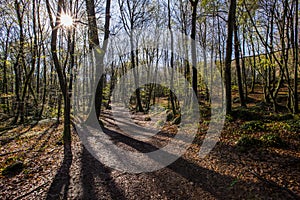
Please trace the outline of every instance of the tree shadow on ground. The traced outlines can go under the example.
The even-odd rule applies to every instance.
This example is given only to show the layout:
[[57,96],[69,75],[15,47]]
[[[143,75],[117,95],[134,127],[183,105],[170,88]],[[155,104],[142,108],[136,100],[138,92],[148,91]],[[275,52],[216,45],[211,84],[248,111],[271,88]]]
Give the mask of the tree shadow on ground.
[[[42,150],[40,149],[44,148],[47,143],[52,135],[52,131],[56,129],[58,126],[58,124],[56,122],[49,127],[44,130],[38,137],[37,139],[36,137],[36,142],[27,149],[19,149],[15,151],[8,151],[4,153],[0,154],[0,156],[4,156],[21,152],[24,154],[26,154],[26,152],[29,152],[33,150],[40,144],[40,142],[43,138],[45,136],[48,134],[47,138],[45,140],[42,144],[39,149]],[[29,129],[24,132],[27,132],[31,129]],[[24,134],[23,132],[20,134]]]
[[81,177],[81,181],[83,189],[83,194],[81,199],[99,199],[101,196],[101,199],[117,199],[119,200],[126,199],[123,192],[116,184],[111,176],[112,170],[104,165],[91,155],[89,151],[83,146],[81,161],[82,171]]
[[70,179],[70,168],[72,163],[73,157],[70,143],[64,143],[64,156],[63,161],[53,180],[49,189],[47,195],[46,199],[49,200],[63,199],[67,199],[68,189],[69,191]]
[[[1,137],[0,140],[1,145],[5,145],[13,141],[18,138],[27,133],[36,126],[37,126],[38,123],[37,122],[35,123],[30,125],[25,131],[15,132],[16,134],[11,137]],[[6,127],[7,128],[3,131],[1,131],[0,136],[3,136],[4,135],[9,131],[17,127],[17,125],[13,125]]]
[[[290,192],[282,190],[278,190],[279,186],[275,183],[272,185],[265,184],[264,182],[260,182],[244,181],[238,178],[228,175],[224,175],[214,171],[202,167],[181,157],[173,163],[166,168],[171,170],[177,174],[179,179],[183,177],[187,180],[192,182],[196,186],[209,193],[215,198],[220,199],[227,199],[254,198],[258,195],[263,195],[263,197],[273,197],[279,199],[286,199],[287,197],[290,199],[297,199],[298,197],[290,194]],[[150,152],[158,150],[158,148],[151,144],[139,141],[124,135],[112,130],[104,129],[105,133],[110,136],[115,143],[121,142],[134,148],[139,152]],[[165,181],[170,180],[169,173],[161,173],[153,172],[153,174],[159,174],[157,178],[159,179],[161,183],[165,182],[164,187],[168,188],[172,183]],[[170,198],[176,197],[178,199],[180,195],[176,196],[171,196]],[[188,195],[188,192],[185,194]]]
[[[283,155],[275,151],[262,147],[253,149],[249,149],[244,152],[239,151],[236,147],[223,144],[218,145],[218,149],[226,149],[230,151],[236,151],[236,157],[230,157],[223,152],[223,157],[222,152],[218,151],[214,153],[218,158],[219,162],[229,166],[240,166],[241,169],[244,169],[242,173],[246,173],[254,176],[262,182],[265,186],[265,188],[270,188],[275,191],[279,192],[283,195],[286,195],[285,198],[292,199],[300,199],[299,192],[291,190],[287,186],[292,183],[300,181],[299,173],[300,165],[300,159],[292,155],[283,154]],[[274,180],[280,178],[281,185],[275,182],[271,180],[272,177]],[[292,180],[292,182],[288,182]],[[270,176],[267,178],[265,177]]]

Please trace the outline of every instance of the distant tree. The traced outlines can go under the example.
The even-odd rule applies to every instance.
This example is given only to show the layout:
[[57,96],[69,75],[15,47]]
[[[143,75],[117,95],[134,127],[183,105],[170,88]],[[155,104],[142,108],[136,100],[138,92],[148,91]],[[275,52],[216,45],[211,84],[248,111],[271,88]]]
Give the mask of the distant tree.
[[8,70],[10,63],[8,59],[9,55],[9,47],[11,31],[12,24],[5,21],[4,20],[5,33],[6,33],[2,39],[1,37],[1,43],[3,55],[3,57],[1,57],[2,62],[3,60],[1,67],[3,71],[3,76],[2,87],[1,89],[4,96],[4,97],[1,98],[1,104],[5,105],[4,113],[10,114],[10,108],[8,98],[9,87],[8,86],[8,76],[9,70]]
[[[152,8],[149,0],[139,0],[141,1],[133,0],[118,0],[118,3],[121,16],[121,21],[123,28],[129,37],[130,47],[130,51],[131,67],[133,70],[134,80],[136,88],[136,111],[140,112],[144,112],[141,98],[140,89],[138,86],[139,79],[136,66],[137,68],[139,58],[137,44],[138,44],[137,37],[135,37],[134,32],[141,28],[143,28],[146,23],[150,20],[150,16]],[[136,49],[134,48],[136,45]]]

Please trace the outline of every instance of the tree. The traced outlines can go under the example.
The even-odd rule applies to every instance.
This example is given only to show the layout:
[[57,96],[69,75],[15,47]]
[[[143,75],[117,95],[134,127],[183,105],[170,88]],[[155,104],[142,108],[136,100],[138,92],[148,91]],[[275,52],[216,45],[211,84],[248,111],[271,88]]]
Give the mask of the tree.
[[[84,110],[88,117],[87,122],[100,116],[102,99],[106,97],[106,89],[112,94],[117,78],[125,74],[130,68],[134,73],[131,81],[137,88],[142,77],[150,80],[152,72],[158,71],[163,67],[166,76],[172,68],[183,74],[187,80],[184,84],[191,82],[195,93],[204,88],[203,80],[214,82],[214,73],[209,73],[209,69],[216,65],[225,79],[227,110],[229,114],[232,108],[232,83],[237,84],[239,91],[241,107],[246,105],[248,90],[252,93],[263,89],[263,101],[275,111],[287,109],[292,113],[299,113],[299,22],[299,2],[295,0],[255,1],[246,0],[240,1],[229,1],[229,5],[221,1],[192,0],[186,1],[160,1],[156,3],[149,0],[119,0],[114,3],[119,7],[112,17],[116,20],[110,29],[110,0],[44,1],[40,0],[28,1],[15,0],[2,2],[0,12],[3,24],[0,28],[0,49],[1,53],[0,68],[1,73],[0,82],[0,109],[11,118],[11,123],[22,123],[28,120],[36,120],[47,117],[60,117],[61,110],[68,108],[73,88],[72,82],[76,81],[77,69],[83,69],[85,74],[84,81],[88,82],[88,74],[108,74],[107,78],[101,77],[100,81],[94,84],[95,91],[85,85],[81,87],[88,90],[87,94],[94,94],[94,99],[86,97]],[[104,70],[104,57],[107,53],[121,51],[117,45],[113,45],[107,51],[107,41],[111,30],[115,35],[127,33],[130,52],[115,59],[108,71]],[[154,103],[160,92],[154,83],[136,89],[133,101],[136,111],[149,111]],[[169,28],[172,34],[167,39],[171,44],[169,53],[159,50],[160,47],[165,48],[164,44],[155,44],[158,39],[156,34],[149,36],[156,47],[141,46],[146,36],[137,30],[146,28],[156,33],[157,29]],[[56,25],[59,21],[59,15],[55,7],[61,5],[60,11],[74,13],[74,28],[68,29]],[[95,53],[97,68],[92,72],[87,63],[87,53]],[[175,112],[177,102],[174,94],[164,91],[161,95],[169,94],[168,106]],[[192,42],[188,42],[188,37],[177,38],[175,33],[177,29],[189,36]],[[142,64],[147,66],[147,75],[142,76],[137,66]],[[211,75],[202,79],[197,71],[200,66],[204,76]],[[173,86],[181,82],[171,79]],[[82,103],[84,99],[76,99],[77,103]],[[192,62],[187,61],[188,56],[192,56]],[[200,45],[200,49],[196,49],[195,42]],[[207,91],[207,99],[209,104],[208,88],[205,84]],[[176,51],[184,55],[180,57]],[[96,109],[87,110],[91,106]],[[49,12],[45,17],[44,11]],[[123,87],[122,94],[126,92]]]
[[192,19],[191,36],[191,45],[192,63],[192,86],[196,96],[198,96],[197,85],[198,84],[197,79],[197,63],[196,46],[196,31],[197,13],[197,6],[199,2],[199,0],[190,0],[190,1],[192,8]]
[[237,76],[238,82],[239,96],[240,103],[242,107],[246,107],[246,103],[245,101],[243,88],[242,77],[240,63],[240,43],[239,39],[238,30],[237,20],[235,18],[234,20],[234,42],[235,58],[236,66]]
[[[100,65],[96,69],[96,74],[101,76],[96,88],[95,97],[92,102],[92,108],[87,120],[87,124],[88,123],[92,122],[92,120],[95,116],[99,120],[101,109],[102,100],[103,84],[104,61],[104,58],[107,47],[108,40],[110,32],[109,30],[110,22],[110,12],[111,2],[110,0],[106,0],[105,20],[104,29],[104,35],[102,47],[100,50],[100,44],[98,36],[98,32],[96,19],[95,6],[94,0],[86,0],[86,4],[88,20],[89,36],[89,47],[90,51],[93,51],[96,59],[96,62],[97,66]],[[94,112],[95,109],[95,114]]]
[[298,36],[299,32],[298,31],[299,13],[298,8],[299,10],[299,1],[297,0],[295,0],[295,25],[294,32],[295,30],[294,37],[294,106],[293,111],[294,113],[298,113],[299,112],[299,108],[298,103],[299,105],[298,94],[298,75],[299,57],[299,49]]
[[8,64],[10,64],[8,59],[9,53],[9,43],[11,31],[12,24],[10,24],[5,21],[4,24],[5,24],[4,26],[6,30],[6,33],[5,38],[1,43],[3,50],[2,49],[4,56],[3,54],[3,58],[1,58],[3,61],[3,65],[1,66],[3,69],[3,74],[2,91],[2,95],[3,93],[6,97],[1,98],[1,104],[4,104],[5,106],[4,113],[5,113],[9,114],[10,110],[9,102],[7,97],[8,95]]
[[[62,15],[63,11],[64,0],[59,0],[57,6],[57,12],[56,17],[54,20],[52,17],[49,0],[46,0],[48,13],[49,14],[51,29],[52,27],[51,40],[51,52],[55,68],[58,76],[60,88],[62,92],[64,101],[64,123],[63,138],[65,147],[66,147],[70,148],[71,138],[71,130],[70,128],[71,120],[70,116],[71,108],[70,100],[69,85],[67,78],[66,71],[64,70],[65,66],[62,66],[61,61],[59,60],[57,52],[58,52],[57,43],[59,27],[61,27],[60,20],[60,16]],[[63,64],[66,65],[66,62]]]
[[12,123],[14,124],[17,123],[19,117],[21,112],[23,112],[21,110],[23,107],[20,96],[21,84],[21,70],[24,66],[25,65],[24,56],[24,46],[25,40],[23,22],[23,15],[24,11],[23,9],[21,10],[20,2],[19,2],[16,0],[15,1],[15,10],[17,14],[17,18],[19,29],[19,50],[17,54],[16,61],[14,64],[15,80],[15,91],[17,106],[17,112],[15,113],[15,117]]
[[[138,39],[134,33],[140,28],[142,28],[149,19],[150,13],[151,15],[152,8],[149,4],[149,0],[143,0],[139,1],[135,0],[118,0],[119,10],[120,8],[121,20],[122,24],[125,31],[129,37],[130,45],[130,51],[131,67],[133,70],[134,80],[136,88],[136,112],[144,112],[142,104],[140,92],[140,88],[138,87],[139,79],[137,71],[138,60]],[[136,46],[136,49],[133,48]]]
[[173,91],[172,92],[174,85],[173,83],[174,71],[174,38],[171,23],[171,9],[170,0],[168,0],[168,28],[170,32],[171,51],[170,65],[172,69],[171,68],[171,73],[170,88],[171,86],[170,94],[170,98],[172,110],[174,117],[176,114],[176,109],[174,100]]
[[235,21],[236,5],[236,0],[230,0],[230,4],[229,9],[227,23],[227,36],[226,47],[225,66],[225,81],[226,109],[226,113],[229,114],[232,112],[232,106],[231,87],[231,65],[232,55],[233,35],[234,25]]

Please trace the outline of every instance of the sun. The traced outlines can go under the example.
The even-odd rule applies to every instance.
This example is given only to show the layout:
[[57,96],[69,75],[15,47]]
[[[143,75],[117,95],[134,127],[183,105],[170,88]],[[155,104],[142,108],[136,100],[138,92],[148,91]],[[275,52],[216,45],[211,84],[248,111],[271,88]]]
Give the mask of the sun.
[[63,13],[62,13],[60,17],[60,21],[61,25],[67,27],[71,27],[73,25],[73,21],[74,21],[71,15]]

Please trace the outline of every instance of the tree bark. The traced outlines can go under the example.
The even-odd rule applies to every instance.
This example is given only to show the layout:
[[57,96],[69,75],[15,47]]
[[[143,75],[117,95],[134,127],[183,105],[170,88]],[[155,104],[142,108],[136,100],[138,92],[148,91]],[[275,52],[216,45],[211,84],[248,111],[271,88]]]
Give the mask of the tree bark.
[[[63,136],[64,144],[68,146],[71,142],[71,134],[70,125],[71,121],[70,114],[70,100],[67,81],[66,76],[58,58],[57,52],[58,52],[57,48],[57,44],[58,28],[60,25],[60,23],[58,19],[62,12],[62,7],[64,3],[64,0],[60,0],[58,1],[57,10],[56,21],[51,21],[52,26],[51,45],[51,52],[55,68],[58,76],[60,88],[62,92],[64,101],[64,127]],[[49,0],[46,1],[47,5],[47,8],[50,8]],[[51,15],[51,11],[48,9],[49,16]]]
[[242,80],[241,70],[240,61],[240,52],[239,47],[240,49],[240,44],[238,36],[238,27],[235,19],[234,22],[234,44],[235,56],[236,68],[238,83],[239,97],[240,103],[242,107],[246,107],[246,105],[244,95]]
[[96,60],[97,67],[98,65],[100,66],[96,68],[96,75],[101,76],[100,80],[97,84],[95,95],[95,99],[92,100],[92,107],[87,120],[86,122],[88,123],[92,122],[95,117],[99,120],[100,115],[101,111],[102,98],[103,94],[103,84],[104,62],[104,58],[107,47],[109,35],[110,34],[109,30],[110,22],[110,14],[111,0],[106,0],[105,20],[104,31],[104,38],[101,50],[100,48],[100,44],[98,36],[98,32],[96,19],[95,6],[94,0],[86,0],[86,4],[88,17],[89,39],[89,47],[90,51],[94,51]]
[[21,105],[25,102],[21,102],[20,94],[21,78],[21,68],[24,67],[24,45],[25,37],[24,39],[23,20],[23,12],[21,12],[21,8],[20,4],[21,3],[16,0],[15,3],[15,9],[17,14],[18,24],[20,29],[19,32],[20,30],[19,36],[20,34],[20,40],[19,38],[20,45],[16,60],[16,63],[14,64],[15,78],[15,87],[17,110],[15,114],[14,120],[12,122],[13,124],[17,123],[20,115],[22,115],[23,110],[22,112],[23,105]]
[[171,71],[170,90],[169,94],[171,103],[171,107],[173,114],[174,118],[176,114],[176,108],[174,100],[173,89],[174,85],[173,81],[174,73],[174,38],[172,29],[171,24],[171,9],[170,0],[168,0],[168,28],[170,32],[171,51],[171,57],[170,61]]
[[197,13],[197,7],[199,0],[190,0],[190,1],[192,8],[192,19],[191,36],[191,45],[192,63],[192,87],[197,97],[198,97],[197,84],[197,63],[196,46],[196,40],[195,42],[196,36],[196,31]]
[[295,14],[296,12],[295,21],[295,30],[294,28],[295,33],[294,36],[295,36],[294,40],[295,45],[294,56],[294,106],[293,111],[294,113],[298,113],[299,112],[298,97],[298,74],[299,56],[299,51],[298,36],[299,32],[298,32],[299,12],[298,10],[299,6],[299,1],[297,0],[295,0],[296,5],[295,6]]
[[231,87],[231,68],[232,54],[233,34],[234,25],[236,9],[236,0],[230,0],[230,4],[228,16],[227,26],[227,36],[226,47],[225,66],[225,81],[226,109],[226,113],[229,114],[232,112],[232,106]]

